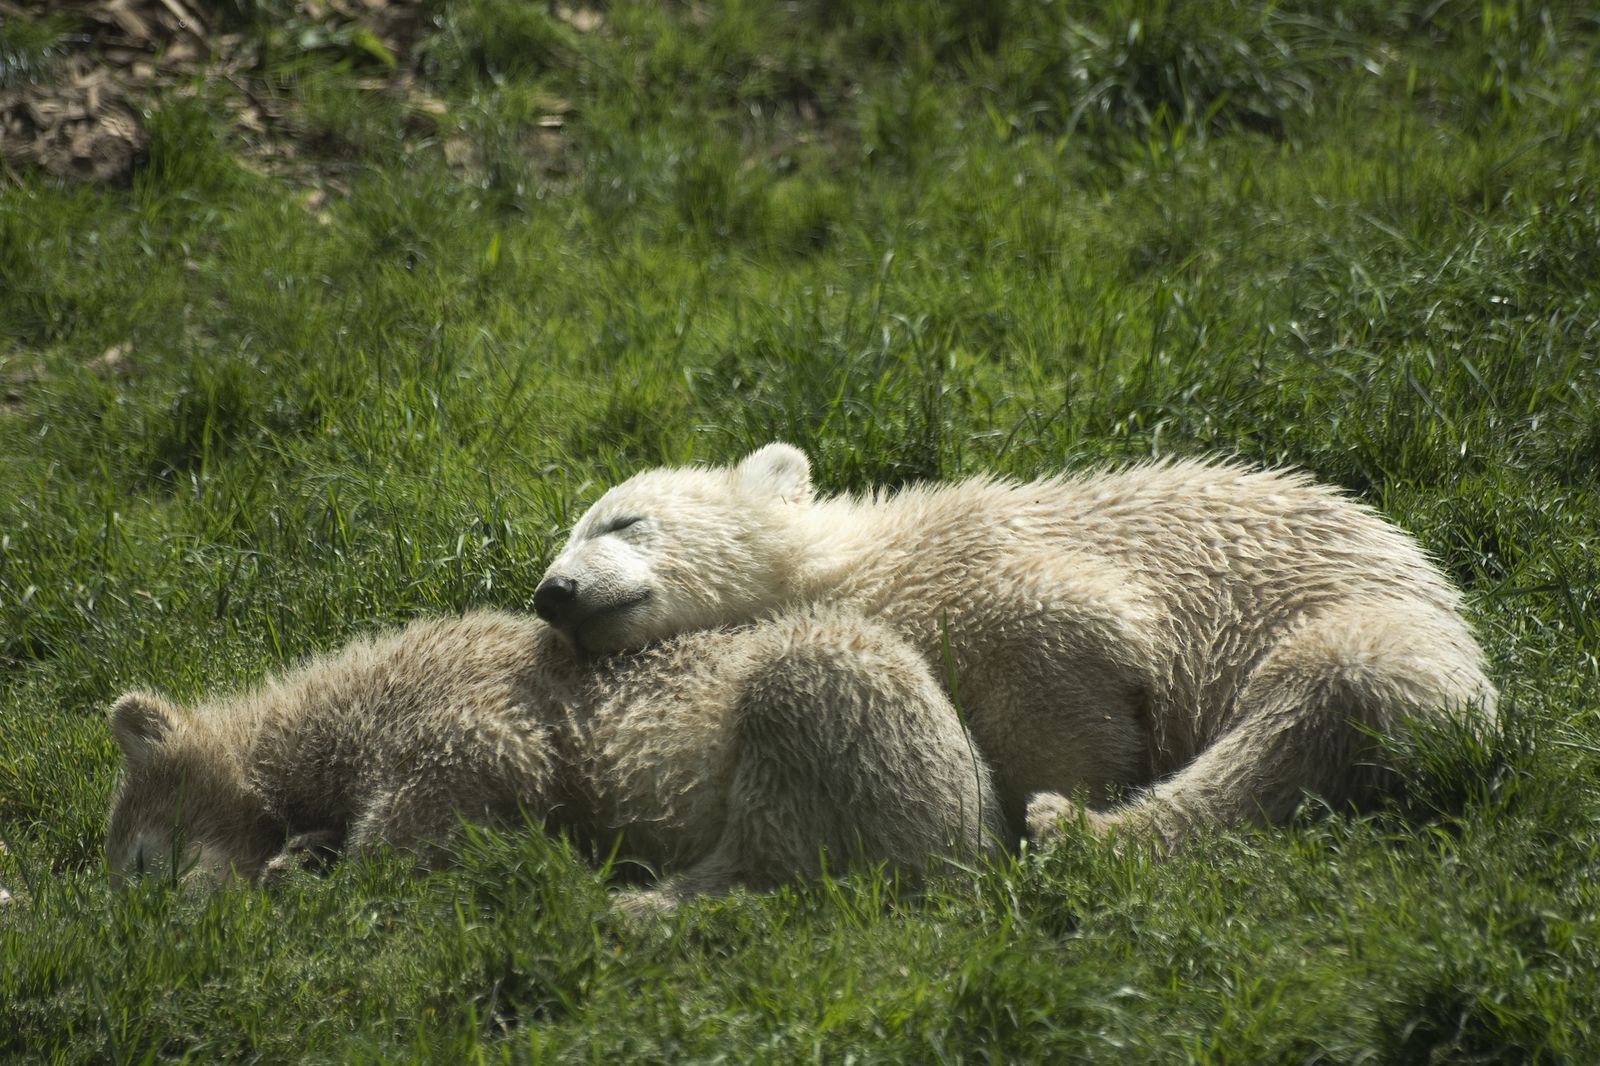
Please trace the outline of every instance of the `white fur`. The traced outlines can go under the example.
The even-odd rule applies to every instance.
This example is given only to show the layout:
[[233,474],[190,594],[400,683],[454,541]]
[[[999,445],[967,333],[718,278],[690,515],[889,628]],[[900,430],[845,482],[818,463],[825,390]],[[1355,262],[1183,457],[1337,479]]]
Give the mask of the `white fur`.
[[914,874],[942,855],[972,856],[1008,842],[987,770],[939,684],[914,652],[881,626],[828,614],[804,613],[736,631],[691,635],[638,655],[585,663],[536,619],[484,612],[419,623],[318,659],[257,688],[188,711],[144,692],[125,695],[113,707],[110,726],[125,758],[106,841],[113,877],[190,871],[268,881],[291,867],[347,849],[387,845],[413,849],[430,861],[462,817],[520,825],[524,816],[564,827],[603,854],[620,832],[624,855],[669,875],[653,897],[663,903],[740,884],[761,888],[819,871],[823,853],[837,863],[860,857]]
[[[1090,822],[1176,841],[1197,824],[1282,821],[1310,791],[1336,804],[1365,801],[1384,778],[1367,731],[1390,733],[1405,713],[1492,719],[1495,694],[1454,590],[1409,537],[1371,510],[1297,474],[1191,460],[1019,484],[990,478],[912,486],[896,493],[814,500],[793,485],[804,455],[775,443],[735,467],[646,471],[607,492],[581,520],[549,572],[575,582],[578,597],[567,636],[590,652],[622,651],[692,629],[740,622],[810,602],[861,611],[904,634],[942,676],[948,639],[950,682],[996,775],[1008,814],[1041,834],[1054,832],[1076,789],[1104,811]],[[627,542],[627,573],[616,567],[605,524],[623,514],[646,532]]]

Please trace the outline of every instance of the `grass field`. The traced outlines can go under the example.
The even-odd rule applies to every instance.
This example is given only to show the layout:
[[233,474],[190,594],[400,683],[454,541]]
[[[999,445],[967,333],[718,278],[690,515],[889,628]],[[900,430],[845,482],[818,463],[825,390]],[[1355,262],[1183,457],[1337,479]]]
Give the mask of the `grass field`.
[[[293,159],[269,165],[229,119],[228,85],[198,83],[161,99],[130,187],[75,186],[32,175],[0,190],[0,832],[0,879],[19,899],[0,911],[0,1058],[33,1062],[261,1061],[1587,1063],[1600,1060],[1600,21],[1577,3],[1259,0],[622,2],[579,14],[508,0],[432,0],[424,34],[402,55],[287,0],[188,0],[243,33],[255,57],[245,85],[276,104]],[[806,447],[826,490],[993,471],[1026,476],[1153,456],[1219,454],[1300,466],[1370,502],[1417,536],[1463,588],[1504,696],[1506,730],[1485,744],[1419,740],[1402,753],[1415,784],[1392,812],[1216,836],[1165,864],[1082,839],[909,892],[865,872],[776,894],[695,904],[658,929],[616,919],[601,875],[540,833],[480,834],[464,844],[460,869],[418,879],[395,857],[356,862],[282,892],[109,891],[99,849],[116,760],[103,712],[120,690],[146,685],[189,701],[398,619],[483,605],[522,608],[568,525],[607,484],[646,464],[732,458],[774,437]],[[52,50],[71,25],[0,24],[0,82],[50,77]],[[392,62],[441,107],[382,90]]]

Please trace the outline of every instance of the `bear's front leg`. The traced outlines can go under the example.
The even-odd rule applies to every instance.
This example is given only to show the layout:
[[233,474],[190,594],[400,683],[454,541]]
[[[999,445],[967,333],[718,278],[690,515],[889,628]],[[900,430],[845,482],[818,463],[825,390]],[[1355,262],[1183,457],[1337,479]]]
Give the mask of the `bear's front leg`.
[[981,603],[951,619],[939,642],[947,640],[955,658],[951,692],[965,710],[976,744],[992,765],[1008,818],[1018,826],[1049,825],[1051,804],[1042,805],[1035,820],[1028,808],[1035,797],[1054,794],[1058,801],[1081,790],[1092,804],[1106,804],[1129,789],[1146,785],[1155,777],[1159,740],[1153,727],[1166,669],[1158,638],[1164,626],[1155,599],[1142,591],[1138,579],[1091,558],[1049,554],[1018,556],[993,567]]

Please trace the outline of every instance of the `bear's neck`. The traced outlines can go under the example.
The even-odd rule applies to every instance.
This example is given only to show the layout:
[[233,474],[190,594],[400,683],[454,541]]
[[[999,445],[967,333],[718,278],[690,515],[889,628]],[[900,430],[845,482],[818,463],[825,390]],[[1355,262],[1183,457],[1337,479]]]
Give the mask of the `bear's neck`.
[[904,523],[900,498],[866,499],[837,497],[816,501],[793,528],[792,556],[799,560],[794,573],[794,587],[800,600],[867,608],[875,602],[884,586],[902,576],[918,554],[918,545],[893,532]]

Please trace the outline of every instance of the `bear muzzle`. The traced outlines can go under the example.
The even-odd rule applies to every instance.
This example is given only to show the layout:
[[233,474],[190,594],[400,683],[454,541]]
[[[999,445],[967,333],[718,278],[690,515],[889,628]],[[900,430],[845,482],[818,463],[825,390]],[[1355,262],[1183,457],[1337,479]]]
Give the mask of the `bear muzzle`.
[[570,625],[576,618],[578,611],[577,582],[569,577],[556,575],[547,577],[536,589],[533,599],[534,612],[543,620],[558,628]]
[[563,575],[550,575],[537,587],[533,599],[534,612],[584,651],[613,651],[627,644],[626,639],[619,645],[610,630],[619,627],[626,634],[637,624],[634,611],[653,597],[649,589],[621,589],[605,582],[582,585],[574,578]]

